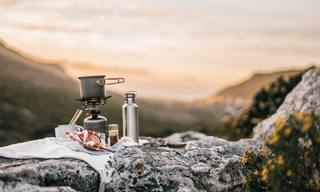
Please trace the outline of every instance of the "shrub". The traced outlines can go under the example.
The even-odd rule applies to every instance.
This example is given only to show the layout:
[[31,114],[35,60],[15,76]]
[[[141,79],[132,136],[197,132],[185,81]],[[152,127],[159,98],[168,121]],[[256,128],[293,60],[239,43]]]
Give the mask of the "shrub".
[[310,115],[305,111],[300,114],[296,111],[287,118],[289,119],[283,119],[279,118],[275,124],[276,129],[273,133],[267,140],[267,145],[270,149],[270,151],[265,148],[256,154],[250,149],[246,151],[243,158],[243,162],[247,168],[248,172],[242,185],[250,191],[301,191],[320,191],[319,178],[320,138],[320,116],[317,116],[313,111]]
[[281,76],[276,80],[270,84],[267,88],[263,87],[260,91],[257,92],[253,98],[253,102],[249,107],[244,109],[242,112],[231,119],[217,126],[216,130],[218,130],[219,134],[225,137],[229,140],[238,140],[242,138],[249,137],[251,136],[254,127],[263,120],[275,113],[280,106],[283,102],[287,94],[291,92],[294,87],[301,81],[302,75],[309,69],[299,72],[296,74],[291,76],[286,80]]

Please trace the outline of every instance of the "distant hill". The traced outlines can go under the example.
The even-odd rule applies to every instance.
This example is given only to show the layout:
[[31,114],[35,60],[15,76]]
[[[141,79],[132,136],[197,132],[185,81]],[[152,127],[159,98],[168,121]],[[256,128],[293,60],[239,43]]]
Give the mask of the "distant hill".
[[67,123],[79,105],[73,100],[78,96],[78,86],[76,81],[71,79],[65,74],[61,68],[56,65],[38,63],[28,59],[13,51],[7,48],[0,42],[0,104],[0,137],[1,135],[0,145],[2,145],[39,138],[46,136],[53,136],[55,126]]
[[[51,136],[54,136],[54,128],[60,124],[67,124],[70,120],[77,109],[81,107],[80,103],[74,100],[79,97],[79,84],[77,80],[69,78],[59,66],[52,64],[46,64],[38,63],[25,57],[14,51],[7,48],[4,44],[0,42],[0,146]],[[216,112],[224,109],[224,104],[218,104],[214,107],[199,107],[193,104],[160,102],[137,99],[136,101],[139,107],[140,135],[159,137],[163,137],[176,132],[189,130],[193,128],[200,130],[208,124],[212,124],[220,119],[224,115]],[[122,131],[122,125],[121,108],[123,104],[123,99],[122,95],[110,93],[112,96],[106,105],[100,107],[101,115],[108,119],[108,124],[114,123],[119,124],[120,134]],[[83,125],[84,113],[79,119],[77,124]],[[102,70],[100,74],[104,74]]]
[[237,98],[245,102],[249,101],[253,98],[254,94],[264,86],[268,86],[271,82],[275,80],[279,77],[282,76],[286,79],[290,76],[298,72],[298,70],[290,70],[288,71],[281,71],[270,73],[260,73],[254,74],[251,78],[240,83],[232,86],[227,87],[215,94],[199,100],[196,102],[200,103],[204,103],[209,104],[217,102],[232,102],[236,101]]

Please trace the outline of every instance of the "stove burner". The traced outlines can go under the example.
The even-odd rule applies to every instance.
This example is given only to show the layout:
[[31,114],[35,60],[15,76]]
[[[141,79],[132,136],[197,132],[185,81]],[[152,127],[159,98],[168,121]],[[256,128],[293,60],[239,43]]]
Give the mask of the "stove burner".
[[92,110],[97,109],[98,106],[101,106],[106,104],[107,103],[107,99],[108,99],[113,96],[109,95],[111,96],[102,97],[92,98],[85,98],[77,99],[75,100],[80,101],[82,106],[83,106],[83,110]]

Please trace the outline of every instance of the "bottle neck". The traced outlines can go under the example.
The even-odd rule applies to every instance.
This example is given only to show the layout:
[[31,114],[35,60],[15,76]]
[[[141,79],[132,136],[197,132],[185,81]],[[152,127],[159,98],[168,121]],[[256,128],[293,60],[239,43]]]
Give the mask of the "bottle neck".
[[134,103],[135,103],[135,99],[133,98],[127,98],[126,97],[125,102],[129,104]]

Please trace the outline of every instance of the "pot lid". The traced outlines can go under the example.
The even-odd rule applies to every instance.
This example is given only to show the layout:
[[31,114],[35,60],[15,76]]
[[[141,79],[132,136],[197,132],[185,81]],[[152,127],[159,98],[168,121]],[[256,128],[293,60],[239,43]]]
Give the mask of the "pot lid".
[[103,78],[107,75],[97,75],[95,76],[83,76],[77,78],[79,79],[96,79]]
[[118,124],[111,124],[108,126],[108,130],[118,130]]

